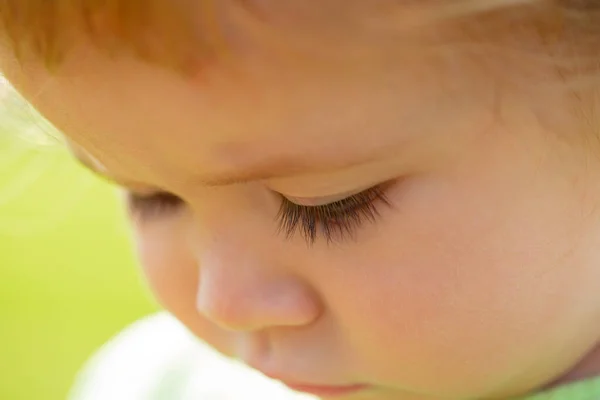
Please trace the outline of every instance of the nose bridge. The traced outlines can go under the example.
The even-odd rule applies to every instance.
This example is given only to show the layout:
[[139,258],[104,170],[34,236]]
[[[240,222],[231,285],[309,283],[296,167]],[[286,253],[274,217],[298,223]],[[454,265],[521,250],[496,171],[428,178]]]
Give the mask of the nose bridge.
[[219,239],[213,238],[198,251],[199,277],[197,293],[197,309],[205,317],[224,329],[238,331],[253,331],[278,326],[299,326],[309,324],[318,317],[320,307],[315,293],[311,291],[309,285],[290,271],[277,264],[273,255],[259,248],[252,247],[250,243],[242,243],[234,234],[230,236],[223,236]]

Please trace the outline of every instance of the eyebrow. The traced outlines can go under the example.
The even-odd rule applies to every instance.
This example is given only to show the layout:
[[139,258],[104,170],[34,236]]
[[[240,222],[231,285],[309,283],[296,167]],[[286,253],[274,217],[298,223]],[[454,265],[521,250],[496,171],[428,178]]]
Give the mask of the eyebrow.
[[201,176],[194,178],[193,183],[209,187],[216,187],[247,183],[271,179],[286,178],[320,172],[331,172],[366,163],[371,160],[351,160],[347,159],[341,160],[329,159],[324,163],[322,157],[320,160],[307,158],[304,154],[293,158],[277,158],[265,159],[250,166],[208,177]]
[[[194,177],[186,183],[211,187],[218,187],[255,182],[263,180],[290,177],[316,172],[333,171],[359,165],[367,162],[369,160],[337,162],[330,162],[329,164],[317,163],[309,159],[285,159],[266,160],[250,168],[246,168],[210,177]],[[90,171],[95,175],[113,184],[130,189],[143,188],[149,185],[118,177],[101,171],[83,157],[75,155],[77,162],[86,169]]]
[[[218,187],[262,181],[270,179],[287,178],[314,173],[329,173],[369,163],[381,157],[381,150],[366,156],[340,159],[332,158],[326,158],[324,163],[323,157],[311,157],[306,155],[286,156],[264,159],[247,166],[243,166],[236,169],[211,176],[193,176],[184,183],[188,185],[199,185],[207,187]],[[84,167],[103,179],[128,189],[146,188],[150,185],[119,177],[99,170],[91,161],[86,159],[84,154],[73,152],[75,159]]]

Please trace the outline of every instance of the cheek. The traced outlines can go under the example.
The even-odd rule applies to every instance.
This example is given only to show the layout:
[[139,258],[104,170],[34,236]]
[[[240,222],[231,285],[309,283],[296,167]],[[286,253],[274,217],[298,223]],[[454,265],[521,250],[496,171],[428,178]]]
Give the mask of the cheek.
[[176,230],[164,226],[159,222],[136,227],[136,242],[140,263],[145,276],[153,293],[162,306],[176,314],[191,314],[194,310],[195,298],[198,281],[198,269],[195,264],[194,259],[185,247],[183,237],[177,234]]
[[[344,265],[343,276],[322,277],[328,283],[329,303],[338,313],[345,332],[349,332],[347,347],[360,349],[353,363],[375,371],[381,379],[410,385],[425,392],[438,387],[441,393],[478,393],[518,374],[547,355],[547,349],[564,344],[582,322],[573,319],[584,300],[579,291],[591,278],[590,260],[585,260],[577,248],[583,228],[580,224],[581,206],[569,193],[554,176],[552,183],[514,187],[515,181],[469,179],[464,177],[455,183],[419,181],[398,203],[398,210],[388,218],[375,240],[362,246],[343,260],[329,260],[330,265]],[[552,328],[558,325],[566,327],[558,333]]]
[[199,282],[199,266],[193,254],[186,245],[187,241],[184,224],[179,221],[166,221],[147,224],[136,224],[135,228],[137,249],[142,270],[154,295],[161,305],[181,321],[196,335],[224,354],[231,354],[231,346],[228,337],[229,333],[224,332],[202,316],[196,309],[196,301]]

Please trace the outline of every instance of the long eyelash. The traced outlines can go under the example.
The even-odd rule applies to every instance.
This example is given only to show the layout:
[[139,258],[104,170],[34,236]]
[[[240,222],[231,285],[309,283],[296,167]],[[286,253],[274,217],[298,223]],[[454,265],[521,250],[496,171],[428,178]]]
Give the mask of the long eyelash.
[[166,213],[174,211],[180,207],[183,203],[183,200],[175,195],[167,192],[159,192],[149,195],[141,195],[133,193],[128,193],[127,198],[128,208],[132,214],[137,214],[144,218],[151,217],[156,217]]
[[380,216],[379,209],[379,202],[387,206],[391,206],[385,195],[383,187],[379,186],[367,190],[350,197],[328,204],[317,206],[304,206],[295,204],[284,197],[277,217],[279,224],[279,231],[289,239],[298,231],[310,246],[314,244],[320,232],[329,243],[336,239],[344,239],[348,237],[353,237],[355,232],[365,221],[373,223]]

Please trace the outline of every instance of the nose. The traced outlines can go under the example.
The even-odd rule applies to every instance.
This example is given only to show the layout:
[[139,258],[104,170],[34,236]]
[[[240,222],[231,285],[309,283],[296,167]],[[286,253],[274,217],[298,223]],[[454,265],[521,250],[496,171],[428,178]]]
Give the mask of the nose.
[[222,328],[231,331],[257,331],[275,327],[298,327],[308,325],[317,319],[322,311],[317,296],[310,286],[298,277],[276,268],[268,268],[265,264],[264,260],[260,261],[249,255],[237,257],[233,254],[217,254],[213,252],[211,256],[201,258],[196,308],[203,316]]

